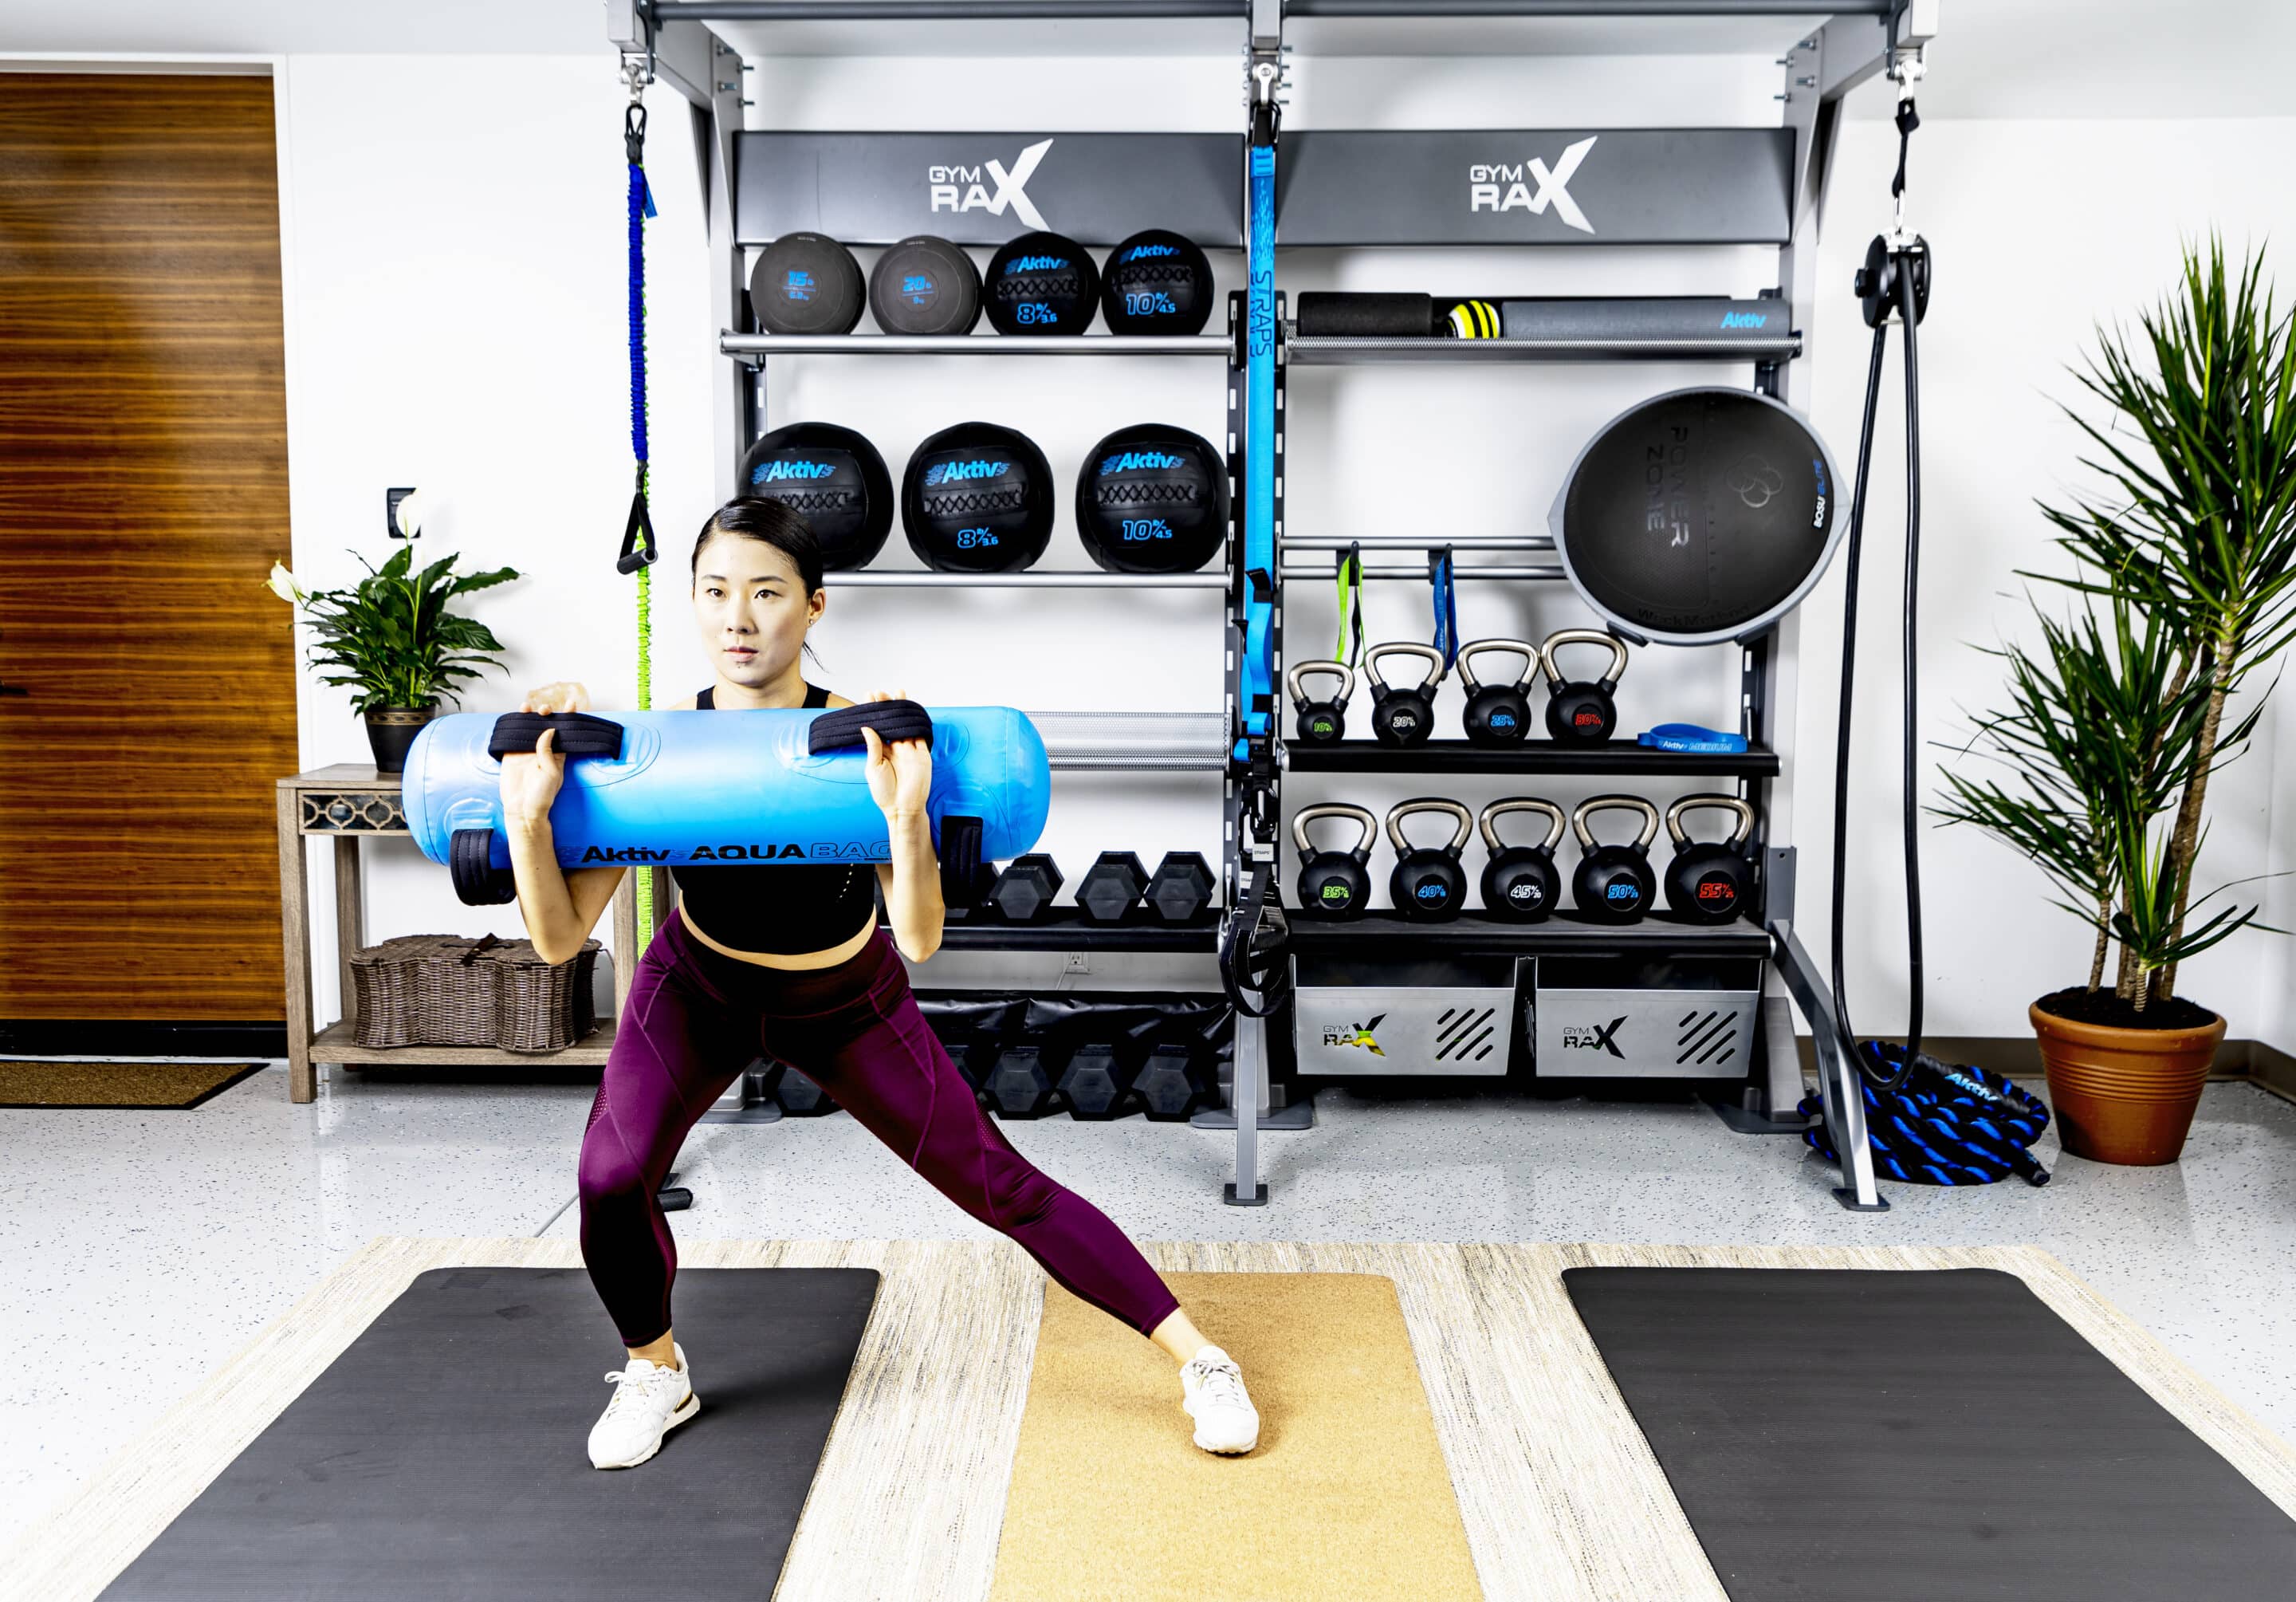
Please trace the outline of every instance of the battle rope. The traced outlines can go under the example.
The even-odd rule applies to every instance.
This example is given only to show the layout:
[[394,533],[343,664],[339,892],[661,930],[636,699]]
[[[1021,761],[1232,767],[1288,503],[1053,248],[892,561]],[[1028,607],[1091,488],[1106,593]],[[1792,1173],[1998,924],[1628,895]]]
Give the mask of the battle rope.
[[[627,166],[627,308],[630,388],[630,433],[635,463],[635,492],[617,564],[618,572],[636,575],[636,703],[639,711],[651,708],[651,567],[659,555],[648,505],[650,460],[647,436],[644,307],[644,220],[657,215],[643,167],[646,115],[642,97],[646,78],[640,70],[628,72],[631,99],[625,118],[624,136]],[[638,937],[642,943],[651,939],[655,927],[652,872],[641,868],[635,887]]]

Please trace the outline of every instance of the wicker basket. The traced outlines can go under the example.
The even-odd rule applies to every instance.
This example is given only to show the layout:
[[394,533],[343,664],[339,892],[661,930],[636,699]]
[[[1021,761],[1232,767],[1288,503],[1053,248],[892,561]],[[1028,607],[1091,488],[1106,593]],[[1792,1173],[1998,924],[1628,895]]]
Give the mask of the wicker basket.
[[522,1052],[553,1052],[578,1041],[594,1029],[593,973],[600,941],[586,940],[575,957],[557,965],[541,960],[529,941],[428,934],[397,937],[356,952],[350,959],[357,1007],[356,1039],[362,1047],[384,1047],[415,1045],[488,1046]]

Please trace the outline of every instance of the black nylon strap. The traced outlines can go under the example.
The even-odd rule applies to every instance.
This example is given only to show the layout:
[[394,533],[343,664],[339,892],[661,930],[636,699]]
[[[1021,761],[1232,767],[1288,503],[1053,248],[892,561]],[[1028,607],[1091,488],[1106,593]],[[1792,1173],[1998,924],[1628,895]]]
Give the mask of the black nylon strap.
[[983,819],[967,815],[948,815],[940,819],[939,850],[942,893],[945,907],[969,907],[977,903],[980,892]]
[[814,754],[865,744],[861,733],[863,727],[874,727],[883,740],[931,739],[934,727],[925,708],[914,701],[890,700],[862,702],[829,711],[812,721],[808,730],[808,752]]
[[467,906],[505,905],[516,900],[514,876],[509,870],[495,869],[490,865],[492,829],[465,829],[455,831],[450,838],[450,878],[459,900]]
[[563,757],[604,757],[617,760],[621,756],[624,731],[622,726],[609,719],[581,713],[537,714],[520,712],[498,717],[489,741],[488,754],[497,760],[507,754],[533,753],[541,733],[546,728],[558,732],[553,747]]
[[[1225,992],[1239,1015],[1260,1019],[1276,1014],[1289,996],[1290,987],[1282,958],[1288,936],[1288,924],[1279,907],[1269,901],[1273,869],[1264,861],[1252,868],[1242,904],[1232,909],[1222,925],[1218,963]],[[1245,990],[1256,991],[1260,998],[1256,1005],[1246,998]]]

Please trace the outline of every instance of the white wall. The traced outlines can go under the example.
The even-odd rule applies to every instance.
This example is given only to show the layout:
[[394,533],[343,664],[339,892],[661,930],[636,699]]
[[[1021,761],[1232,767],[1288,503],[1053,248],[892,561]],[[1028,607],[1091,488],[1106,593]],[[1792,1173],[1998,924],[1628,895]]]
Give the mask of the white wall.
[[[1965,739],[1965,712],[1999,705],[1999,666],[1978,648],[2033,634],[2021,571],[2065,571],[2036,505],[2096,484],[2079,466],[2080,438],[2058,407],[2079,393],[2070,366],[2095,350],[2099,323],[2130,322],[2177,281],[2180,244],[2219,229],[2234,253],[2276,238],[2284,289],[2296,290],[2287,241],[2296,231],[2296,198],[2284,169],[2296,120],[1930,121],[1915,136],[1909,215],[1938,252],[1931,308],[1922,330],[1924,495],[1921,696],[1924,742]],[[1902,410],[1894,357],[1880,423],[1862,620],[1851,881],[1856,933],[1847,975],[1857,1023],[1866,1029],[1898,1028],[1905,1011],[1903,908],[1897,858],[1898,564],[1902,548]],[[1927,1027],[1945,1034],[2015,1035],[2033,997],[2086,979],[2090,941],[2081,924],[2048,906],[2040,874],[1989,838],[1957,827],[1923,833],[1929,971]],[[2284,694],[2246,758],[2214,778],[2198,888],[2288,867],[2287,821],[2296,802]],[[1830,849],[1830,761],[1839,676],[1840,563],[1805,607],[1799,837],[1812,864]],[[2286,998],[2296,954],[2284,937],[2249,931],[2185,966],[2179,990],[2226,1013],[2232,1037],[2296,1042]],[[1826,284],[1847,285],[1870,234],[1882,225],[1895,132],[1870,119],[1845,128],[1824,257]],[[1838,287],[1817,315],[1817,420],[1840,454],[1854,453],[1867,344],[1852,304]],[[2267,921],[2291,927],[2285,881],[2246,887],[2267,901]],[[1823,950],[1822,900],[1802,909]]]
[[[511,672],[472,694],[473,709],[501,708],[528,682],[580,676],[606,707],[630,700],[632,590],[611,568],[629,492],[623,371],[620,87],[598,57],[291,56],[281,75],[283,211],[287,240],[291,453],[298,573],[328,582],[356,571],[342,546],[373,553],[382,487],[422,482],[435,511],[424,545],[531,573],[477,607],[510,645]],[[2047,556],[2033,497],[2059,492],[2076,474],[2070,431],[2051,407],[2094,320],[2134,308],[2169,282],[2179,236],[2217,223],[2236,242],[2286,222],[2292,203],[2271,163],[2288,122],[1931,123],[1917,138],[1915,216],[1939,251],[1938,291],[1924,333],[1928,506],[1923,593],[1924,735],[1947,739],[1963,706],[1990,704],[1996,678],[1974,646],[2021,624],[2010,573]],[[1292,382],[1290,526],[1296,534],[1537,529],[1578,444],[1607,416],[1659,389],[1719,378],[1709,368],[1303,370]],[[1220,689],[1213,594],[837,591],[817,639],[826,683],[1054,708],[1216,709]],[[755,127],[1231,127],[1234,66],[1225,59],[1037,61],[809,58],[767,61],[751,77]],[[1012,423],[1036,438],[1064,480],[1101,433],[1149,417],[1220,433],[1218,369],[1188,362],[812,360],[776,364],[769,421],[819,417],[863,428],[897,471],[925,432],[967,416]],[[1774,118],[1771,67],[1654,57],[1530,62],[1453,58],[1302,60],[1292,127],[1751,122]],[[658,91],[650,167],[664,214],[649,228],[655,511],[668,555],[658,571],[657,698],[704,683],[678,583],[692,531],[712,504],[708,385],[716,379],[696,193],[679,103]],[[1990,842],[1951,830],[1923,836],[1931,911],[1929,1026],[1941,1033],[2017,1034],[2028,1000],[2085,971],[2080,927],[2046,906],[2038,876]],[[1886,407],[1867,581],[1850,987],[1862,1027],[1893,1027],[1904,1011],[1894,824],[1894,407]],[[1284,285],[1535,292],[1752,291],[1774,279],[1770,251],[1302,252],[1285,259]],[[1846,285],[1866,236],[1885,223],[1889,128],[1863,119],[1845,130],[1812,333],[1811,406],[1839,457],[1853,455],[1866,336]],[[1101,848],[1218,850],[1217,782],[1062,777],[1047,847],[1077,874]],[[1821,959],[1839,571],[1804,610],[1797,744],[1777,801],[1805,851],[1804,932]],[[463,909],[410,846],[370,844],[371,938],[418,929],[515,929],[515,911]],[[1626,722],[1728,720],[1734,662],[1728,652],[1640,652],[1620,694]],[[2254,934],[2191,965],[2186,990],[2230,1011],[2234,1034],[2286,1039],[2284,945]],[[2276,727],[2220,782],[2210,867],[2266,859]],[[1538,633],[1588,617],[1559,586],[1466,586],[1459,605],[1464,635]],[[337,694],[303,689],[305,761],[358,760],[365,741]],[[1371,638],[1425,637],[1424,589],[1382,585],[1368,601]],[[1207,964],[1105,958],[1089,982],[1210,982]],[[1288,623],[1295,657],[1320,652],[1333,614],[1319,588],[1295,587]],[[932,978],[1050,976],[1041,962],[951,953],[934,960]],[[1420,785],[1299,776],[1288,792],[1386,805]],[[1064,518],[1044,565],[1086,565]],[[332,1014],[332,956],[320,953],[321,1016]],[[1461,783],[1458,798],[1476,805],[1502,788]],[[911,565],[897,531],[881,564]]]

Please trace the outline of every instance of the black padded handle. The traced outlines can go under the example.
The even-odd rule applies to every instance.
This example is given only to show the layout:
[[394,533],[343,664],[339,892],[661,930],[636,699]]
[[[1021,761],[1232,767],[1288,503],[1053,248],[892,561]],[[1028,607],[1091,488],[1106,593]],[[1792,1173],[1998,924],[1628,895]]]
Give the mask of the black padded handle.
[[545,714],[519,712],[498,717],[488,743],[488,754],[497,760],[507,754],[532,753],[545,728],[557,731],[554,749],[563,757],[603,757],[618,760],[622,753],[624,727],[607,719],[575,712]]
[[808,752],[814,754],[865,744],[860,731],[865,727],[875,728],[883,740],[932,739],[933,726],[925,707],[913,701],[897,699],[860,702],[825,712],[813,720],[808,730]]

